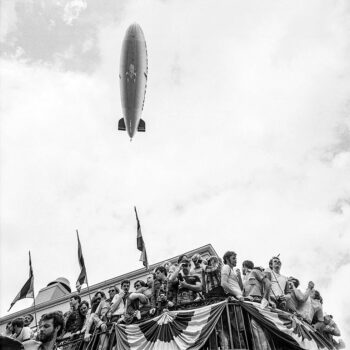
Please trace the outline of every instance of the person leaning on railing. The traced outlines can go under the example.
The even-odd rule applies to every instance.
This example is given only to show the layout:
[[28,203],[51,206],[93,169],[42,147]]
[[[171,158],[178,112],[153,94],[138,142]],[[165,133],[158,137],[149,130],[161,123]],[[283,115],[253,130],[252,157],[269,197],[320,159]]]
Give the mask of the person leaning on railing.
[[160,315],[163,311],[163,310],[173,306],[172,302],[170,301],[171,304],[169,306],[168,293],[168,286],[167,271],[164,266],[158,266],[155,270],[155,277],[154,279],[151,300],[151,307],[150,311],[149,311],[151,315]]
[[288,278],[280,273],[281,271],[281,267],[282,263],[279,256],[273,256],[269,261],[269,268],[265,269],[264,272],[267,275],[271,282],[271,288],[270,303],[274,306],[281,309],[285,309],[286,301],[286,295],[288,291],[288,285],[287,287]]
[[244,279],[244,287],[243,294],[246,299],[255,302],[261,303],[261,308],[266,308],[269,304],[269,300],[271,287],[271,283],[266,274],[263,273],[259,268],[255,268],[253,262],[249,260],[245,260],[242,264],[242,268]]
[[243,294],[243,285],[242,280],[239,269],[236,268],[237,256],[235,252],[231,251],[228,251],[224,254],[223,259],[224,265],[221,270],[221,285],[227,295],[232,296],[241,301],[245,300],[244,299]]
[[90,310],[89,303],[85,300],[83,300],[79,305],[79,313],[81,325],[80,332],[85,332],[88,321],[90,317]]
[[194,302],[198,296],[198,293],[202,291],[202,285],[198,276],[192,275],[190,273],[190,260],[186,256],[182,256],[179,265],[171,275],[168,282],[171,282],[174,289],[177,290],[177,306],[182,306]]
[[314,287],[314,282],[310,281],[306,290],[303,294],[299,288],[299,280],[293,277],[289,277],[288,284],[289,282],[289,292],[286,296],[286,307],[287,311],[295,312],[311,324],[313,317],[312,303],[310,296]]
[[24,325],[24,320],[22,317],[18,317],[20,318],[17,318],[12,321],[13,333],[12,337],[17,340],[21,342],[24,342],[30,339],[31,339],[32,332],[30,328],[25,326]]
[[340,338],[338,342],[332,337],[334,336],[338,336],[342,335],[337,325],[333,319],[333,315],[326,315],[328,314],[324,315],[324,319],[322,322],[318,322],[315,326],[316,330],[317,330],[330,342],[337,348],[335,349],[341,349],[345,348],[345,344]]
[[91,313],[86,324],[84,339],[87,343],[89,341],[91,336],[90,331],[94,325],[94,328],[103,332],[107,331],[107,327],[106,323],[107,319],[106,315],[109,308],[109,304],[106,300],[105,292],[101,291],[97,291],[92,300],[92,304]]
[[224,290],[221,284],[221,274],[222,264],[220,260],[215,256],[210,256],[207,260],[207,265],[205,265],[204,270],[205,297],[206,298],[225,297],[226,295]]

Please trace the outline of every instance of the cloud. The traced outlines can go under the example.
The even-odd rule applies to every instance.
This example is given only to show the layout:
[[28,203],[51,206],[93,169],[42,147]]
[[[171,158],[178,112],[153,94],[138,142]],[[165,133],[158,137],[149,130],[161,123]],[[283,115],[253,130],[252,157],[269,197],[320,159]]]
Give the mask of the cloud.
[[4,41],[8,33],[14,30],[15,30],[17,17],[16,18],[15,6],[16,2],[14,1],[9,0],[5,0],[1,2],[0,9],[0,42]]
[[[10,16],[12,25],[7,26],[7,30],[2,33],[4,39],[1,43],[2,57],[18,57],[21,52],[21,58],[26,60],[28,64],[38,64],[50,65],[57,69],[75,71],[80,71],[91,73],[95,68],[98,63],[98,50],[96,41],[97,21],[86,21],[78,20],[81,16],[82,11],[88,11],[87,6],[85,1],[74,1],[62,2],[58,1],[56,2],[13,2],[12,8],[13,15]],[[89,17],[89,13],[85,16]]]
[[63,21],[67,24],[72,25],[74,20],[78,19],[82,11],[86,10],[87,6],[87,2],[84,0],[70,0],[72,1],[68,1],[64,7]]

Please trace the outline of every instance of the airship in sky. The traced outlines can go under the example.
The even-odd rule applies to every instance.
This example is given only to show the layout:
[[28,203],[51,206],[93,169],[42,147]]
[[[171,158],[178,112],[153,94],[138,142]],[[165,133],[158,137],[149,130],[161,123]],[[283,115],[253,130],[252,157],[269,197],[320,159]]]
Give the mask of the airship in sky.
[[121,101],[123,113],[123,118],[120,119],[118,123],[118,130],[127,131],[131,140],[136,132],[145,132],[145,123],[141,116],[144,105],[147,83],[148,67],[147,48],[143,32],[141,28],[138,24],[134,23],[128,27],[123,42],[121,54],[119,79],[120,77],[120,85]]

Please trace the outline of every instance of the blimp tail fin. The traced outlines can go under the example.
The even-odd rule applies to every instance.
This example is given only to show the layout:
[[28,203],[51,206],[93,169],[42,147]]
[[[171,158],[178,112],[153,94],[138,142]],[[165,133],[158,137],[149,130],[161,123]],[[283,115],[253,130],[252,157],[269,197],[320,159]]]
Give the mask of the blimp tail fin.
[[146,131],[145,122],[144,120],[140,119],[138,127],[138,132],[144,132]]
[[118,130],[120,130],[125,131],[126,129],[124,118],[121,118],[118,123]]

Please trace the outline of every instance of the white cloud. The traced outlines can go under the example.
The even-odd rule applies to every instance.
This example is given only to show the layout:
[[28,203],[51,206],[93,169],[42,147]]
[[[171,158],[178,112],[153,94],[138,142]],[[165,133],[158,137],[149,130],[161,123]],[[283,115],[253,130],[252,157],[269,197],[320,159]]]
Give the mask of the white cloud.
[[16,25],[17,18],[15,10],[16,2],[17,1],[5,0],[1,2],[0,7],[0,42],[3,42],[9,32],[15,29]]
[[87,6],[87,1],[85,0],[72,0],[67,2],[64,8],[63,20],[66,24],[71,25],[72,25],[74,20],[78,19],[82,11],[86,10]]

